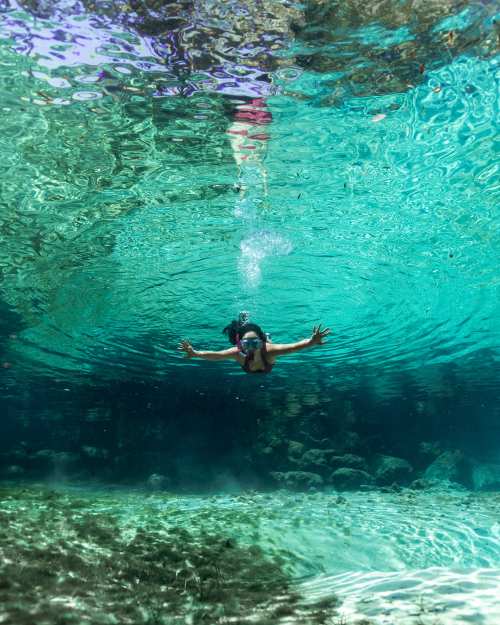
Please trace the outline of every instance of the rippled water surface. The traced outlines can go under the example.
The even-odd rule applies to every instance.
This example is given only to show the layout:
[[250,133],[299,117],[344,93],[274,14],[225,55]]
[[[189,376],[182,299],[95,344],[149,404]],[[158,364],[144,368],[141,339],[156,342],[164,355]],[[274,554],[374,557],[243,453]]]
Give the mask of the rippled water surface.
[[[375,7],[370,15],[354,3],[348,9],[326,4],[252,3],[135,4],[122,12],[114,12],[112,4],[7,2],[3,3],[0,23],[2,99],[1,287],[3,304],[15,315],[20,331],[7,327],[5,366],[20,374],[25,370],[80,374],[157,376],[185,364],[174,351],[178,337],[187,335],[196,345],[221,348],[220,328],[240,309],[246,309],[282,343],[307,335],[313,322],[324,321],[335,330],[332,342],[312,358],[341,377],[346,366],[377,366],[378,376],[433,365],[457,363],[473,372],[479,354],[489,365],[498,361],[499,328],[498,103],[498,32],[494,4],[438,3],[416,10],[406,5]],[[478,384],[491,384],[486,366]]]

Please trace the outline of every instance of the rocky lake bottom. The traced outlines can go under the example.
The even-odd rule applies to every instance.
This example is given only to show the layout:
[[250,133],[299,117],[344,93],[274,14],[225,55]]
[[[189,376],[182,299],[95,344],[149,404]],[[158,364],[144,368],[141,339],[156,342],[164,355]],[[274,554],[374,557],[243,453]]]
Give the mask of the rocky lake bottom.
[[189,624],[206,623],[321,623],[337,625],[496,625],[500,620],[500,494],[441,488],[418,491],[410,489],[340,492],[333,490],[306,493],[245,491],[237,493],[192,494],[85,485],[5,482],[0,491],[0,624],[102,623]]

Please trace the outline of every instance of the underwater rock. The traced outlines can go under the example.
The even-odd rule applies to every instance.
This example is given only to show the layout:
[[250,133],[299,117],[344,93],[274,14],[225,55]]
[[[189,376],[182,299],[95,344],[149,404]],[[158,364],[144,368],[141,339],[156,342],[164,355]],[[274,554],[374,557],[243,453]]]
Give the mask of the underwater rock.
[[299,464],[301,468],[307,471],[325,473],[330,467],[329,463],[331,456],[337,452],[332,449],[310,449],[304,453],[299,461]]
[[32,468],[41,474],[54,473],[61,476],[75,473],[79,467],[80,461],[80,457],[77,453],[62,451],[58,451],[47,449],[42,449],[29,456],[29,461]]
[[290,440],[288,444],[288,459],[292,462],[296,462],[300,459],[304,452],[304,445],[299,442]]
[[379,454],[375,457],[374,466],[374,471],[377,484],[382,485],[389,485],[400,482],[407,482],[410,478],[413,471],[413,467],[407,460],[397,457]]
[[332,447],[332,443],[330,439],[325,437],[319,438],[312,435],[306,430],[300,430],[299,434],[300,434],[304,441],[308,444],[312,445],[316,448],[326,449]]
[[336,448],[340,454],[341,453],[354,452],[360,449],[361,445],[361,440],[360,435],[353,431],[342,431],[334,438],[332,446]]
[[364,458],[358,455],[352,454],[346,453],[348,454],[338,455],[332,456],[329,461],[330,467],[335,468],[345,467],[349,468],[358,469],[365,471],[369,470],[368,469],[367,463]]
[[466,460],[464,455],[460,450],[445,451],[428,466],[423,475],[423,479],[433,481],[433,480],[442,481],[455,482],[467,486],[471,484],[470,469],[469,463]]
[[362,470],[345,467],[335,470],[331,475],[329,481],[336,489],[343,490],[352,490],[360,488],[362,485],[366,485],[370,486],[374,484],[374,478],[368,473]]
[[438,457],[443,451],[442,447],[440,443],[436,441],[422,441],[419,445],[418,449],[421,457],[428,460],[434,459]]
[[273,468],[283,467],[287,465],[288,444],[283,439],[273,436],[264,443],[261,443],[256,446],[254,454],[255,461],[255,465],[260,468],[266,470]]
[[481,490],[485,491],[490,490],[500,490],[500,464],[486,463],[474,465],[472,469],[472,483],[474,490]]
[[148,478],[146,483],[149,489],[157,491],[158,490],[162,490],[168,487],[170,483],[170,479],[166,476],[161,474],[153,473]]
[[334,449],[311,449],[304,453],[299,462],[300,466],[303,470],[315,472],[325,475],[331,473],[332,469],[343,468],[352,468],[367,471],[367,463],[362,457],[354,454],[347,454],[339,455],[338,451]]
[[312,488],[319,488],[324,485],[323,478],[318,474],[310,472],[300,471],[290,471],[288,472],[271,472],[270,475],[283,487],[290,490],[306,490]]
[[83,455],[88,458],[94,460],[107,460],[109,457],[109,450],[103,448],[99,448],[91,446],[84,445],[81,449]]
[[383,493],[400,493],[403,491],[403,487],[398,484],[398,483],[395,482],[390,485],[375,487],[369,487],[361,486],[360,490],[374,490],[372,489],[378,490]]
[[285,439],[275,435],[271,435],[262,439],[258,444],[257,448],[260,452],[268,455],[275,454],[286,454],[288,450],[288,443]]

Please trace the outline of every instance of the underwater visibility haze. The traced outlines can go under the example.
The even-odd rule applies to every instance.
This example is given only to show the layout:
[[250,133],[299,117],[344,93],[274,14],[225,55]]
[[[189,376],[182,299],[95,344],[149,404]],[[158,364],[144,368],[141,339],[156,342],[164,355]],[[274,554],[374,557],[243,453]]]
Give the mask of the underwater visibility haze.
[[[0,623],[316,623],[380,625],[498,625],[500,621],[500,328],[499,5],[489,0],[390,1],[280,0],[0,0],[0,460]],[[279,344],[305,340],[319,323],[332,329],[324,344],[279,357],[270,374],[249,375],[235,362],[184,358],[177,345],[185,338],[198,350],[222,350],[231,347],[222,331],[242,310]]]

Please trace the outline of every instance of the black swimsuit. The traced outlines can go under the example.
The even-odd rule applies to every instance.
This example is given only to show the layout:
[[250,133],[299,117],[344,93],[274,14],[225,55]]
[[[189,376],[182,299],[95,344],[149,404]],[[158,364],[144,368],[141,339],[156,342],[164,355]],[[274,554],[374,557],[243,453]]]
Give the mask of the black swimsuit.
[[245,355],[245,361],[242,367],[247,373],[270,373],[273,367],[273,364],[269,363],[266,357],[267,352],[266,347],[264,342],[261,351],[261,355],[263,363],[265,368],[257,370],[250,370],[250,362],[252,362],[254,357],[252,353]]

